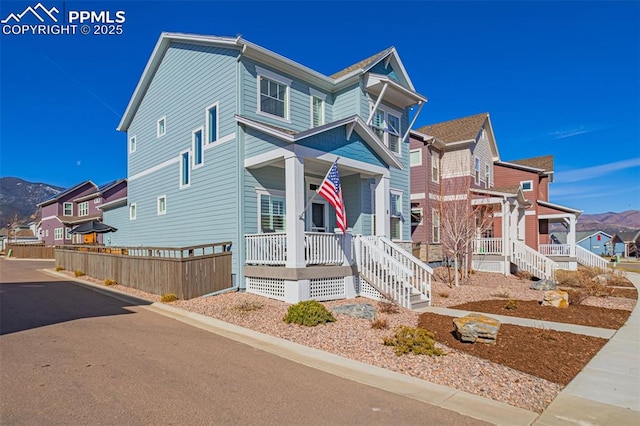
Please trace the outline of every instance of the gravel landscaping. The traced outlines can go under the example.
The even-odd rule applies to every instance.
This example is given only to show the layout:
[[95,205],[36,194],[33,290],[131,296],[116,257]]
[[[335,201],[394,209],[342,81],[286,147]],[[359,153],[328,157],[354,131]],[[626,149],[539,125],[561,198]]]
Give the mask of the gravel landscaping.
[[[363,298],[323,303],[328,309],[347,304],[369,304],[378,309],[377,319],[387,321],[387,329],[373,329],[370,320],[335,313],[336,322],[314,327],[307,327],[284,323],[283,318],[289,305],[282,302],[246,293],[231,292],[212,297],[173,302],[171,305],[277,337],[436,383],[441,384],[533,411],[540,412],[558,395],[563,385],[472,354],[465,350],[436,343],[447,355],[436,357],[409,355],[397,356],[392,348],[382,345],[382,338],[390,335],[395,327],[401,325],[418,326],[419,314],[405,309],[398,309],[398,313],[381,314],[378,302]],[[440,282],[434,282],[432,288],[434,306],[448,307],[464,303],[483,300],[502,300],[506,297],[519,300],[541,300],[542,292],[528,289],[532,282],[514,277],[505,277],[498,274],[474,273],[470,284],[453,289]],[[631,310],[637,300],[610,297],[582,303],[609,305],[602,307]],[[115,284],[114,288],[150,301],[159,302],[161,297]],[[89,279],[99,285],[105,283]]]

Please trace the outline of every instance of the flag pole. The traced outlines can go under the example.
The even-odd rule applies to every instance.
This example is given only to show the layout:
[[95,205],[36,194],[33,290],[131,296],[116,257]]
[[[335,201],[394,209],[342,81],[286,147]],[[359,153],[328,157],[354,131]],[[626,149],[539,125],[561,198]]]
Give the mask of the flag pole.
[[[299,216],[299,219],[302,219],[306,211],[318,194],[317,189],[316,190],[311,198],[308,202]],[[337,163],[340,158],[338,156],[332,165],[329,169],[322,182],[327,179],[328,176],[333,166],[333,164],[337,164]]]

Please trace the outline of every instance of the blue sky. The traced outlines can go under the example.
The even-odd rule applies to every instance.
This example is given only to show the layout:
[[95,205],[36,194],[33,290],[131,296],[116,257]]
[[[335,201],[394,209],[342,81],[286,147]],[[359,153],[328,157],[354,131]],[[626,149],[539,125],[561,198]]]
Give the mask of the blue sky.
[[[122,35],[0,35],[0,174],[67,187],[88,179],[100,184],[126,176],[126,135],[115,129],[161,32],[168,31],[233,36],[241,33],[244,38],[323,73],[333,73],[390,46],[395,45],[417,90],[429,99],[415,127],[489,111],[503,161],[550,154],[555,156],[555,181],[551,186],[551,201],[593,213],[640,208],[640,2],[258,2],[45,1],[41,3],[49,9],[125,11]],[[39,2],[0,2],[0,20]]]

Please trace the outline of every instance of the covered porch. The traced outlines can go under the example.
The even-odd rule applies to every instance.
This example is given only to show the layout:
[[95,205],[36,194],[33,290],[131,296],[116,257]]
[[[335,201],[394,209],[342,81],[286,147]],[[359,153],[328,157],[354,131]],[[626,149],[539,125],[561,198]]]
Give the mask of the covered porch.
[[[577,219],[582,211],[540,200],[538,200],[538,251],[543,255],[555,261],[560,269],[573,270],[577,270],[578,260],[578,251],[580,247],[576,245],[576,227]],[[549,224],[561,224],[566,230],[566,241],[558,241],[550,238]],[[581,251],[581,256],[586,256]]]

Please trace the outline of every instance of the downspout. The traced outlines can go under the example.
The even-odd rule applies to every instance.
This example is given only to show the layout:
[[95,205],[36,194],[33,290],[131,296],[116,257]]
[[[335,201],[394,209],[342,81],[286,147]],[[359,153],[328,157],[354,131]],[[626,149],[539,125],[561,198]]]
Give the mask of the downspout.
[[[237,252],[238,270],[235,282],[232,281],[232,288],[237,290],[241,289],[246,290],[244,274],[245,254],[244,225],[244,160],[244,133],[240,123],[236,122],[236,129],[237,183],[239,188],[237,198]],[[241,58],[248,46],[244,43],[242,49],[237,58],[236,67],[236,114],[241,116],[243,112],[242,103],[243,86]],[[219,292],[210,295],[219,294]]]

